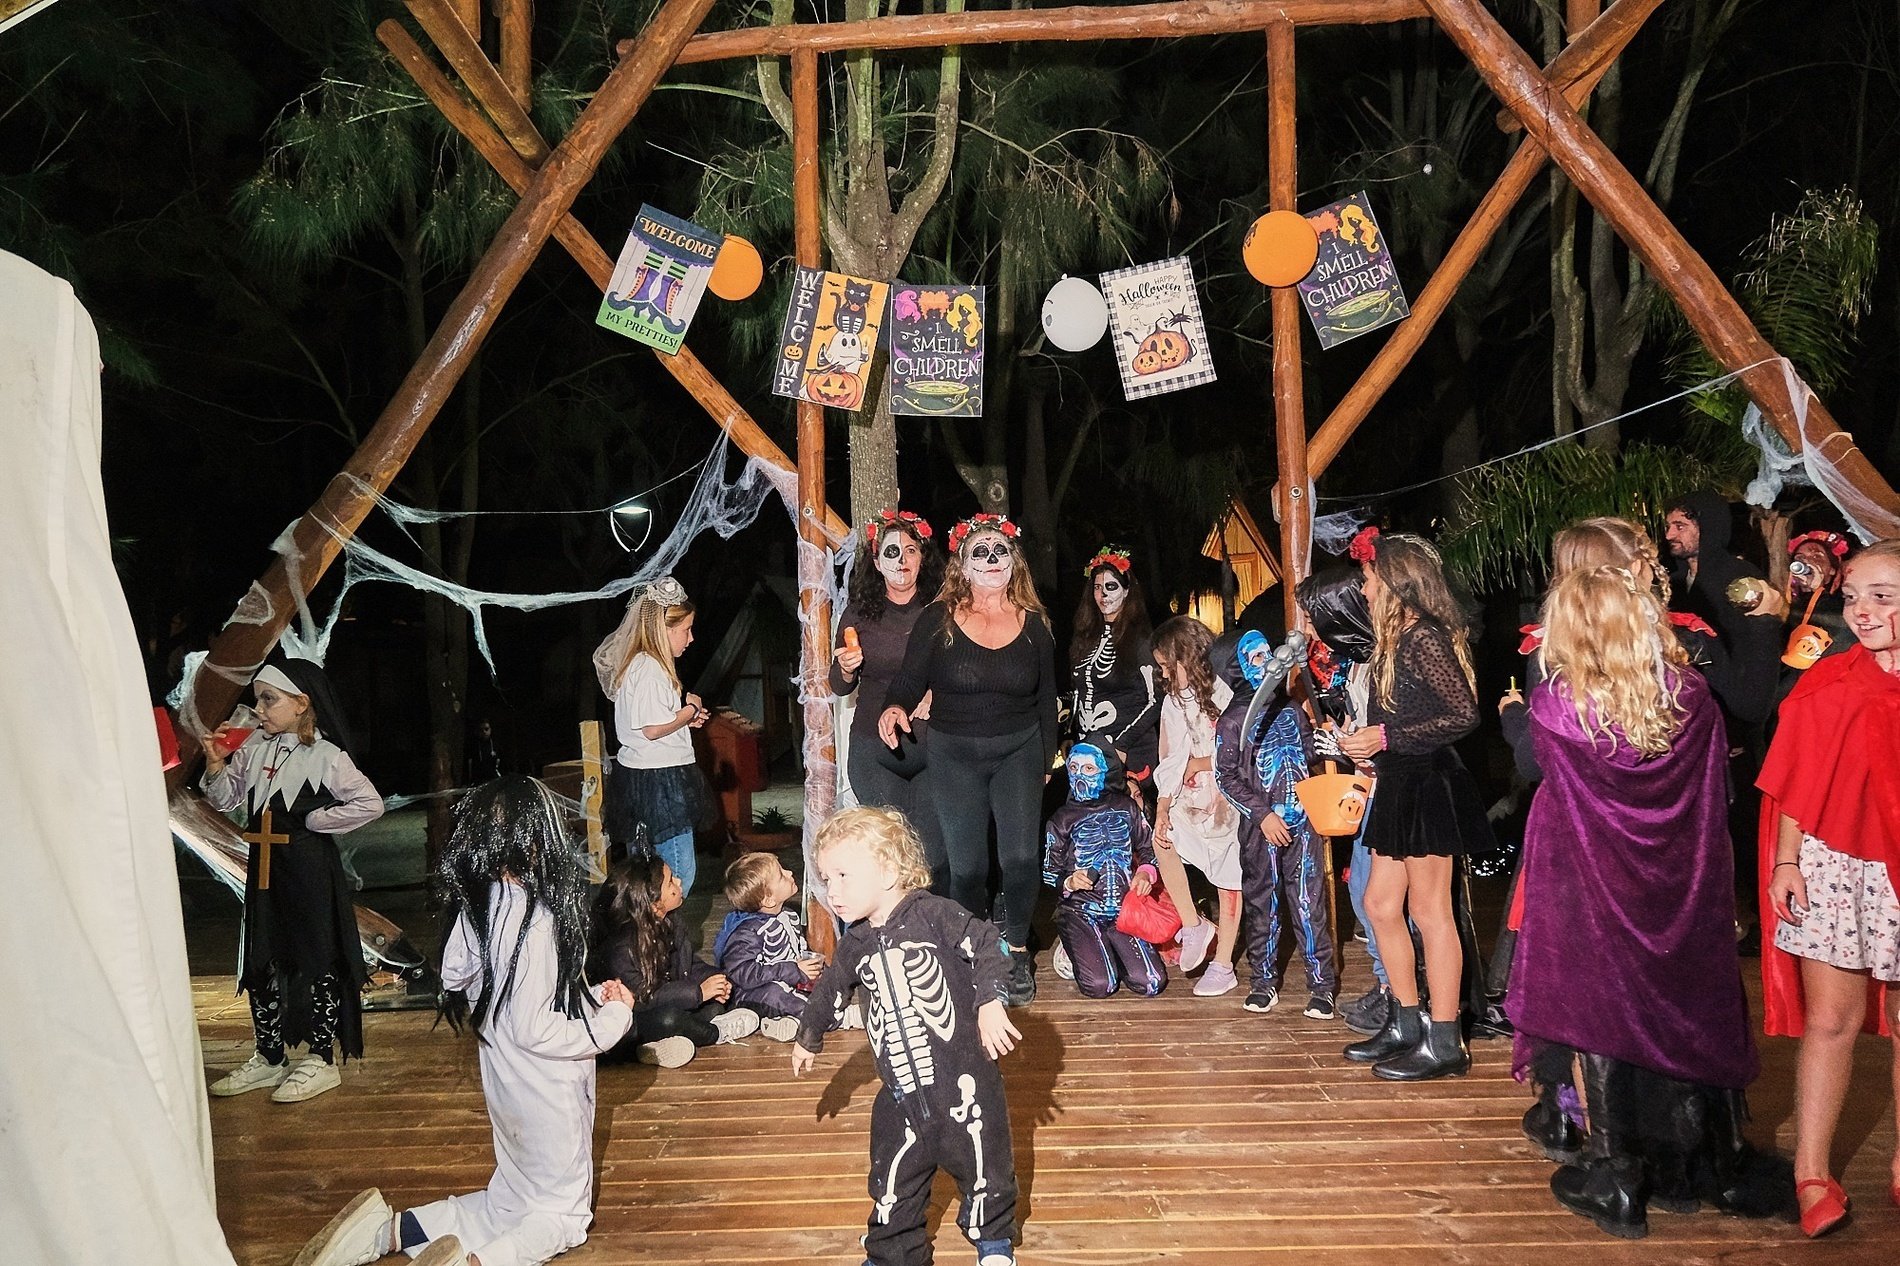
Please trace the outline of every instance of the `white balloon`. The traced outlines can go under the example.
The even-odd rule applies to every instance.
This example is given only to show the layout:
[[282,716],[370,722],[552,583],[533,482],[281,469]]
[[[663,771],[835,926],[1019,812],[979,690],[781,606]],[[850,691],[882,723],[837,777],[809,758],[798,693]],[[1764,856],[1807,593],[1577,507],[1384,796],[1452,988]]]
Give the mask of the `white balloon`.
[[1100,341],[1107,329],[1108,311],[1105,299],[1099,289],[1085,279],[1065,276],[1050,290],[1042,306],[1042,323],[1049,341],[1065,351],[1082,351],[1094,346]]

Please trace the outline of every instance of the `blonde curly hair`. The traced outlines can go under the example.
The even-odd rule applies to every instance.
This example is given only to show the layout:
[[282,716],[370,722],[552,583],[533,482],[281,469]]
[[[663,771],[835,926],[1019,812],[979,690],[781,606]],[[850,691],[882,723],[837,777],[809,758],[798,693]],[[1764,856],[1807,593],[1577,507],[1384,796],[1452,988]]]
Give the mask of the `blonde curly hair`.
[[1584,732],[1593,742],[1607,736],[1612,752],[1621,740],[1647,756],[1669,752],[1685,718],[1679,701],[1689,657],[1675,635],[1661,600],[1626,567],[1611,565],[1569,571],[1552,586],[1542,612],[1545,631],[1543,654],[1553,685],[1560,683],[1575,709]]
[[933,879],[919,836],[903,814],[897,810],[870,806],[859,806],[838,812],[818,830],[814,843],[814,858],[821,860],[827,851],[840,845],[855,842],[865,844],[877,863],[893,875],[905,892],[927,888]]

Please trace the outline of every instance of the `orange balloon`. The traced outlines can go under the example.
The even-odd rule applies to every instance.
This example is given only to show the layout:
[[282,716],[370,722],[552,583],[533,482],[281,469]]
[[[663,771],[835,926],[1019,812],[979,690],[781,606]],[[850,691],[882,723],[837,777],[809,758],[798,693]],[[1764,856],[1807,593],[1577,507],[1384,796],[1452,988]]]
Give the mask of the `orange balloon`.
[[1248,272],[1264,285],[1275,287],[1292,286],[1306,277],[1317,260],[1319,241],[1317,232],[1303,216],[1291,210],[1276,210],[1263,215],[1250,226],[1243,243],[1243,259]]
[[716,257],[707,285],[713,294],[728,301],[743,300],[757,291],[763,279],[763,265],[758,250],[745,239],[727,234]]

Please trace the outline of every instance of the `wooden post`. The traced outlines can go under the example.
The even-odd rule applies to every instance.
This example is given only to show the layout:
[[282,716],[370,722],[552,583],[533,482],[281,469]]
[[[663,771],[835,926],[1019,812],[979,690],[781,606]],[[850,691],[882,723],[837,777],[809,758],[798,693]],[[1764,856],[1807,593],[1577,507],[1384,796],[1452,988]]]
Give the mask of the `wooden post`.
[[[1309,572],[1312,516],[1308,486],[1308,446],[1305,422],[1301,346],[1303,316],[1296,287],[1275,287],[1271,295],[1273,388],[1279,483],[1281,578],[1287,629],[1299,627],[1296,588]],[[1267,28],[1269,197],[1271,210],[1297,210],[1295,29],[1289,22],[1277,22]]]
[[548,156],[549,148],[527,117],[524,103],[511,90],[502,75],[482,51],[476,38],[449,7],[450,0],[404,0],[406,5],[488,115],[495,121],[513,149],[532,164],[539,166]]
[[[490,122],[463,98],[400,23],[388,19],[377,27],[378,38],[411,76],[421,90],[456,129],[518,194],[527,192],[535,171],[502,137]],[[676,354],[669,357],[652,348],[655,357],[748,456],[757,457],[791,474],[795,464],[687,346]],[[558,224],[553,235],[604,293],[610,282],[615,262],[591,234],[569,213]],[[827,531],[840,538],[849,532],[844,520],[827,506],[822,512]]]
[[[1675,301],[1712,355],[1727,369],[1739,372],[1742,384],[1787,444],[1799,452],[1804,443],[1799,414],[1777,352],[1763,337],[1729,291],[1650,196],[1478,0],[1427,0],[1440,24],[1509,109],[1640,258]],[[1808,395],[1806,432],[1860,494],[1880,508],[1869,528],[1882,536],[1900,535],[1900,498],[1817,398]]]
[[[1309,447],[1310,477],[1317,480],[1423,344],[1468,275],[1548,161],[1548,153],[1529,138],[1515,152],[1411,306],[1411,315],[1399,324],[1312,437]],[[1562,81],[1566,99],[1577,105],[1586,100],[1614,60],[1662,0],[1621,0],[1552,62],[1546,77]]]
[[[799,538],[797,569],[804,630],[801,671],[806,750],[813,758],[806,761],[803,819],[807,853],[807,901],[815,890],[810,844],[816,830],[830,816],[836,797],[835,746],[827,668],[830,659],[831,613],[824,538],[819,525],[819,510],[825,503],[825,419],[822,405],[801,401],[796,404]],[[819,169],[818,53],[802,48],[791,55],[791,73],[795,263],[803,268],[821,267],[821,217]],[[835,926],[828,910],[808,906],[807,935],[812,948],[828,957],[835,945]]]
[[500,68],[502,77],[513,99],[524,112],[532,108],[532,32],[534,17],[534,0],[497,0],[500,35]]
[[457,384],[515,288],[606,153],[643,104],[688,37],[703,20],[713,0],[667,0],[640,37],[638,51],[615,66],[567,136],[535,176],[522,201],[506,221],[423,352],[351,460],[292,529],[289,548],[249,590],[232,619],[212,642],[210,653],[195,678],[188,710],[199,718],[222,719],[292,617],[298,599],[309,592],[396,475]]
[[588,720],[580,723],[582,778],[579,798],[584,822],[590,882],[604,882],[607,872],[607,848],[603,825],[604,786],[605,782],[602,726],[598,720]]

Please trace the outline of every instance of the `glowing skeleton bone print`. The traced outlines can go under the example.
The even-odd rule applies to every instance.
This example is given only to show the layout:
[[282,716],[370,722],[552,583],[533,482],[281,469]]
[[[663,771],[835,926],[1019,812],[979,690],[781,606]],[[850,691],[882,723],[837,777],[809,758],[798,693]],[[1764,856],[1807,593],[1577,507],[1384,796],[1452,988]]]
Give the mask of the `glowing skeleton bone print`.
[[1117,808],[1088,814],[1077,821],[1071,829],[1075,869],[1097,871],[1094,889],[1083,892],[1083,908],[1092,914],[1110,917],[1119,911],[1129,883],[1128,865],[1132,854],[1132,825],[1128,810]]
[[858,975],[871,997],[865,1026],[873,1049],[883,1055],[898,1083],[895,1089],[905,1096],[935,1084],[935,1058],[931,1038],[948,1043],[955,1033],[955,1009],[937,947],[929,943],[908,941],[870,954],[859,964]]

